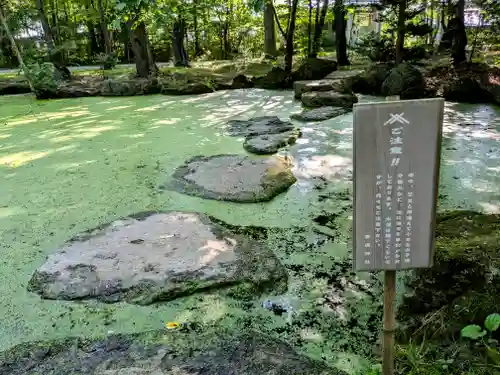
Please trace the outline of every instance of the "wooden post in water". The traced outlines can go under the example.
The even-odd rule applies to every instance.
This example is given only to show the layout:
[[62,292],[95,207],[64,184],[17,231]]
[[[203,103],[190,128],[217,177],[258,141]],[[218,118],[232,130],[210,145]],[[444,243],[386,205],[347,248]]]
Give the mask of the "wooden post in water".
[[399,96],[387,97],[385,102],[355,104],[354,109],[354,216],[353,220],[354,266],[355,271],[384,271],[383,363],[383,375],[394,375],[394,370],[396,271],[401,270],[432,267],[434,251],[434,229],[438,187],[444,100],[440,98],[400,101]]

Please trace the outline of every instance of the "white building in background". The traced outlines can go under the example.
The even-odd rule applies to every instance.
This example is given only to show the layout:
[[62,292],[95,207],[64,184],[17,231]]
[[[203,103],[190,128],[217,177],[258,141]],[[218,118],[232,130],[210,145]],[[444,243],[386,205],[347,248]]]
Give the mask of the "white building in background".
[[[348,6],[357,6],[363,9],[354,13],[349,13],[347,23],[347,28],[346,32],[348,45],[351,46],[355,45],[360,35],[364,35],[371,32],[381,33],[382,24],[377,22],[378,16],[378,11],[376,6],[382,2],[378,0],[344,0],[344,4]],[[466,0],[465,19],[465,27],[484,27],[489,25],[481,16],[480,8],[475,5],[472,0]],[[438,21],[439,13],[435,11],[435,18],[432,25],[438,25],[439,29],[436,38],[436,43],[439,43],[443,31],[440,24]]]

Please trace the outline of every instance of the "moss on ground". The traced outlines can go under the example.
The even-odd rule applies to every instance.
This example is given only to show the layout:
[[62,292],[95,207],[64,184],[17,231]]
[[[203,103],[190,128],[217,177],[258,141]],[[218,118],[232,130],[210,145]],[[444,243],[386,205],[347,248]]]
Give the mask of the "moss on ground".
[[[495,370],[484,356],[480,347],[473,346],[460,337],[460,330],[469,323],[482,325],[487,315],[500,311],[500,273],[500,215],[487,215],[469,211],[455,211],[440,215],[437,219],[435,264],[432,268],[419,270],[412,273],[407,282],[408,291],[398,311],[399,320],[402,324],[399,336],[401,342],[411,342],[402,346],[402,363],[410,367],[419,367],[414,364],[408,365],[408,358],[430,364],[435,364],[438,360],[438,365],[454,373],[470,368],[480,374],[493,374]],[[449,363],[441,362],[447,359]]]

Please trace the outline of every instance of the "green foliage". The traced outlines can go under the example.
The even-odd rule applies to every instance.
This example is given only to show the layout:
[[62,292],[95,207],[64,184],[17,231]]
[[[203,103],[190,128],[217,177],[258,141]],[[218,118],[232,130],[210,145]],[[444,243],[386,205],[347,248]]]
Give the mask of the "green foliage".
[[117,65],[118,61],[117,57],[114,53],[108,54],[104,53],[101,53],[97,54],[95,59],[97,63],[99,63],[103,68],[105,70],[113,69]]
[[486,331],[482,329],[479,325],[468,325],[462,329],[461,334],[462,337],[469,338],[473,340],[477,340],[480,338],[484,337],[487,333]]
[[394,42],[389,36],[385,35],[378,36],[376,32],[371,32],[360,37],[354,49],[357,53],[367,57],[373,61],[392,61],[395,57],[395,49]]
[[500,326],[500,314],[496,313],[487,316],[484,323],[486,330],[483,330],[480,326],[475,324],[466,326],[462,329],[461,334],[462,337],[468,338],[473,340],[477,340],[483,337],[489,333],[495,332]]
[[54,77],[55,69],[54,65],[51,63],[33,63],[28,65],[27,66],[28,76],[36,90],[55,90],[57,87],[57,83]]

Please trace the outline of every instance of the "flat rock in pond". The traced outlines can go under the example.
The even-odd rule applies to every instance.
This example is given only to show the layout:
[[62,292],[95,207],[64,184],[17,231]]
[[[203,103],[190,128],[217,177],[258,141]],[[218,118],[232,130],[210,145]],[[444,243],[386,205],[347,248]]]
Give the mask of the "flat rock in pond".
[[287,279],[285,271],[271,250],[255,240],[235,233],[220,223],[203,214],[178,212],[138,213],[76,236],[48,257],[47,261],[34,273],[27,290],[40,294],[42,298],[72,300],[95,298],[107,302],[125,301],[138,304],[148,304],[159,301],[171,300],[179,296],[210,289],[242,284],[253,285],[257,292]]
[[232,120],[228,122],[228,133],[232,136],[256,136],[266,134],[275,134],[294,130],[295,126],[291,123],[280,120],[277,116],[262,116],[249,119],[250,120]]
[[328,106],[329,107],[321,107],[310,110],[305,110],[300,113],[295,114],[291,115],[291,118],[296,120],[305,122],[322,121],[328,120],[328,119],[340,116],[351,111],[349,108],[336,107],[332,107]]
[[202,331],[168,332],[161,330],[137,334],[112,335],[104,339],[94,340],[71,338],[49,342],[40,342],[21,344],[0,354],[0,373],[9,375],[68,374],[111,375],[274,375],[346,375],[342,371],[330,368],[320,361],[315,361],[304,355],[299,354],[288,344],[256,332],[225,332],[220,328],[219,333]]
[[255,158],[239,155],[216,155],[208,157],[200,156],[192,158],[174,172],[172,181],[165,184],[163,188],[170,188],[187,194],[209,199],[238,202],[259,202],[268,201],[286,190],[295,183],[296,179],[292,172],[288,161],[279,157]]
[[288,145],[294,144],[301,134],[299,129],[294,130],[275,134],[268,134],[250,137],[247,137],[245,141],[243,146],[248,152],[261,155],[273,154],[279,151],[279,149]]
[[301,98],[302,102],[305,106],[314,108],[326,106],[342,107],[351,108],[358,100],[355,94],[349,93],[340,93],[336,91],[314,91],[304,93]]
[[295,99],[301,99],[302,95],[307,92],[316,91],[331,91],[331,90],[340,92],[344,92],[345,90],[342,84],[342,80],[338,79],[336,80],[326,79],[321,80],[311,81],[298,81],[294,82],[294,93]]

